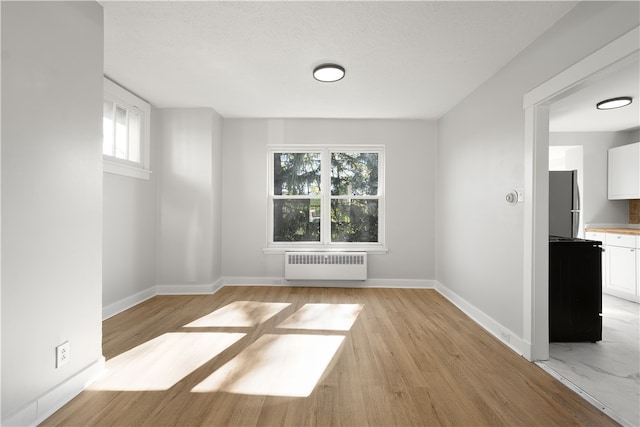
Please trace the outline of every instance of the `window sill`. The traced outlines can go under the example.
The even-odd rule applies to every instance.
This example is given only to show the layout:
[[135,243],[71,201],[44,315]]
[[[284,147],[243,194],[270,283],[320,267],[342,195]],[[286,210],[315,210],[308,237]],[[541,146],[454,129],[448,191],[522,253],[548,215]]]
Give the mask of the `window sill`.
[[280,255],[289,252],[365,252],[369,254],[388,254],[388,248],[381,246],[360,246],[356,247],[352,246],[346,247],[340,247],[330,246],[332,247],[322,246],[312,247],[306,246],[302,247],[290,246],[286,247],[282,245],[277,247],[269,247],[263,248],[263,254],[268,255]]
[[118,163],[110,160],[104,159],[103,162],[103,171],[107,173],[131,177],[139,179],[148,180],[150,179],[151,171],[137,167]]

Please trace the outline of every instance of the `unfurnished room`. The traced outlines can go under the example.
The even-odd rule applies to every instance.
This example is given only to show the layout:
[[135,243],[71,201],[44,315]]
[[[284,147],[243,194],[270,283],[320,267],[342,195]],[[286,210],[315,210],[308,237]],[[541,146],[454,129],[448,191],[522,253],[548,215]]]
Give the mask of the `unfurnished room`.
[[0,2],[1,85],[0,144],[1,426],[349,426],[640,425],[640,1],[4,1]]

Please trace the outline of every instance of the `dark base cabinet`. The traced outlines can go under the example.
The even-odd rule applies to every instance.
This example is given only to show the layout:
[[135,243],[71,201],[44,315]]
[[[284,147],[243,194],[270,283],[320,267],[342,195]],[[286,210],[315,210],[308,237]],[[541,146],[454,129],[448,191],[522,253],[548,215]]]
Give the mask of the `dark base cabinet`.
[[551,236],[549,242],[549,342],[594,342],[602,340],[602,287],[601,242],[579,239],[560,238]]

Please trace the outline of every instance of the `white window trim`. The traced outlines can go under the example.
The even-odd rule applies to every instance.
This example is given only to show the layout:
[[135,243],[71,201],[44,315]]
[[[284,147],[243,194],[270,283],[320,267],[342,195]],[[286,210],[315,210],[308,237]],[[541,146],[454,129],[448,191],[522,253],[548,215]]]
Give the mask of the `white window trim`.
[[133,162],[103,154],[103,171],[106,173],[116,174],[135,178],[149,180],[151,175],[150,164],[150,115],[151,109],[150,104],[146,102],[132,93],[105,77],[104,80],[104,98],[115,102],[129,109],[134,110],[140,114],[140,163]]
[[[263,254],[282,254],[288,251],[325,251],[332,252],[363,251],[374,254],[386,254],[388,250],[385,244],[385,152],[383,145],[279,145],[267,147],[268,154],[267,164],[268,176],[266,192],[266,204],[267,208],[266,223],[266,243],[263,249]],[[330,152],[361,152],[378,153],[378,196],[358,196],[359,199],[375,199],[379,201],[378,212],[378,242],[330,242],[330,216],[322,216],[322,233],[321,242],[316,243],[310,242],[273,242],[273,173],[274,169],[273,160],[276,152],[306,153],[317,152],[322,153],[321,182],[330,182],[330,159]],[[330,194],[322,194],[323,207],[332,198]]]

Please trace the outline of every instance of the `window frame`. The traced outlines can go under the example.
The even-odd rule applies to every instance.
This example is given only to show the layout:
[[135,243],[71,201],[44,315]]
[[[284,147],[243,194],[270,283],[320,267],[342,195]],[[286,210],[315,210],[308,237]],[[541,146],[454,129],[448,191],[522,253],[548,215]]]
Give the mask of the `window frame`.
[[[263,253],[281,254],[287,251],[365,251],[369,253],[387,253],[385,242],[385,147],[380,145],[275,145],[267,147],[268,157],[267,166],[268,172],[266,204],[267,206],[266,243]],[[274,153],[320,153],[321,168],[320,187],[321,214],[320,237],[320,242],[274,242],[274,199],[311,199],[315,196],[275,196],[274,191]],[[331,242],[331,201],[337,199],[378,200],[378,242]],[[331,153],[378,153],[378,194],[357,196],[331,195]]]
[[150,117],[151,109],[150,104],[140,98],[104,76],[104,83],[103,100],[113,102],[117,105],[124,108],[128,111],[132,111],[139,115],[139,154],[140,162],[135,162],[119,158],[103,153],[103,171],[106,173],[116,174],[146,180],[150,179],[151,170],[150,167]]

